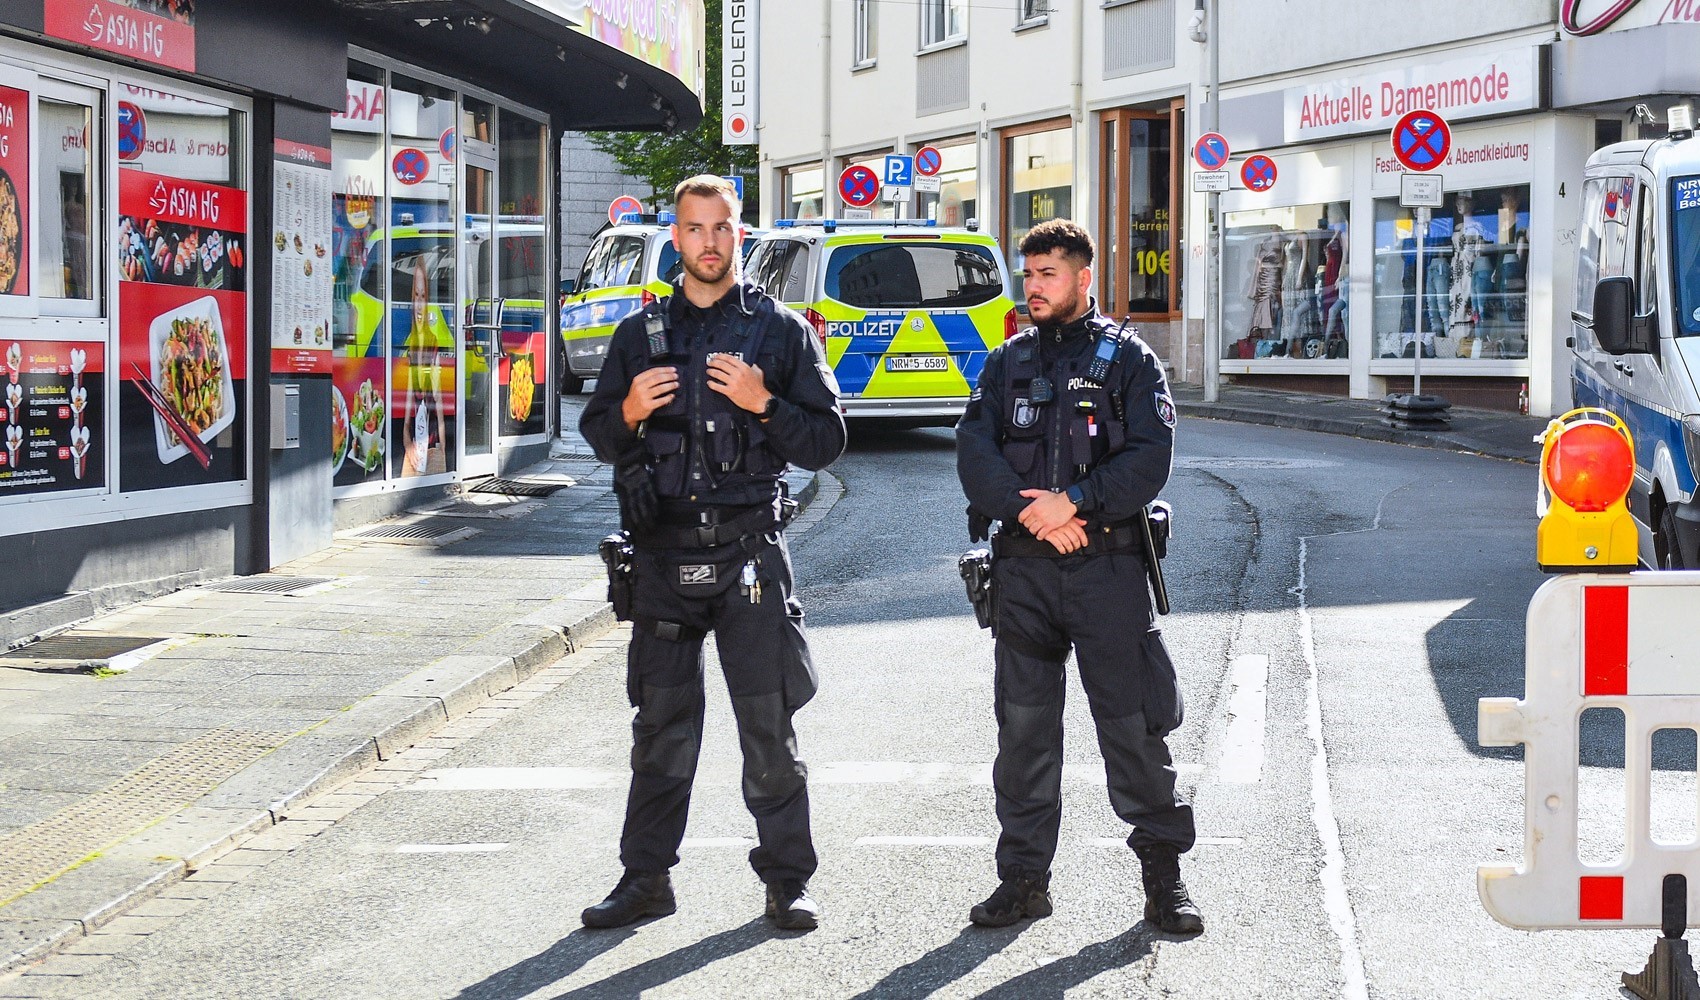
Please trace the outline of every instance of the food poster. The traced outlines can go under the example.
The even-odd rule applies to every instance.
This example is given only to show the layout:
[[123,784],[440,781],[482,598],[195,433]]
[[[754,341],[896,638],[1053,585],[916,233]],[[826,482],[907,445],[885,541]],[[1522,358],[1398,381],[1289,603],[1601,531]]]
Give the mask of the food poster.
[[45,0],[44,34],[99,50],[189,72],[196,69],[195,12],[196,0]]
[[247,194],[239,189],[179,179],[132,169],[120,171],[118,237],[119,285],[119,488],[130,491],[242,480],[246,474],[247,422],[245,412],[249,338],[247,324]]
[[333,243],[333,197],[330,149],[280,139],[275,142],[272,320],[272,371],[274,375],[328,374],[331,370],[331,317],[336,267],[329,257]]
[[28,91],[0,85],[0,295],[26,297],[31,294],[30,269],[30,155],[31,151],[30,130],[32,96]]
[[545,383],[548,339],[543,311],[528,303],[521,306],[509,301],[504,310],[498,378],[500,412],[499,433],[503,436],[544,434]]
[[4,350],[0,419],[4,448],[0,453],[0,497],[103,488],[106,482],[105,345],[99,342],[55,342],[0,338],[0,350]]

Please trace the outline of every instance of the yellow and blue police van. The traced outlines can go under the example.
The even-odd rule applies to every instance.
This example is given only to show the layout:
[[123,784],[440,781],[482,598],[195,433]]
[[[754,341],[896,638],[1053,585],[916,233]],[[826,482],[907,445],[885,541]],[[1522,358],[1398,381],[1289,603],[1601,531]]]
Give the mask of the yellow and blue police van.
[[996,239],[972,227],[941,227],[933,220],[781,220],[757,242],[746,263],[747,278],[804,315],[820,335],[841,391],[841,404],[847,418],[885,417],[918,423],[953,423],[961,414],[992,349],[1016,333],[1017,314],[1008,270]]

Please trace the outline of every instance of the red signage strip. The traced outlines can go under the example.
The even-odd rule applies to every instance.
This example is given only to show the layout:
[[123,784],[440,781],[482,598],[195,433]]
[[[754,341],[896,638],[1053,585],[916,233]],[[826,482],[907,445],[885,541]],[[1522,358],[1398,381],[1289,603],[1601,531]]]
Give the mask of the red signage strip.
[[188,72],[196,70],[196,44],[193,14],[179,12],[180,5],[163,0],[45,0],[44,31],[46,35],[102,51]]
[[319,166],[328,169],[332,166],[332,152],[329,148],[296,142],[282,138],[274,140],[274,154],[277,159],[290,161],[305,166]]
[[159,175],[137,170],[122,170],[120,174],[120,200],[123,210],[160,221],[238,232],[245,231],[247,216],[247,193],[237,189]]
[[1629,587],[1590,586],[1584,589],[1584,667],[1583,696],[1614,696],[1627,694]]

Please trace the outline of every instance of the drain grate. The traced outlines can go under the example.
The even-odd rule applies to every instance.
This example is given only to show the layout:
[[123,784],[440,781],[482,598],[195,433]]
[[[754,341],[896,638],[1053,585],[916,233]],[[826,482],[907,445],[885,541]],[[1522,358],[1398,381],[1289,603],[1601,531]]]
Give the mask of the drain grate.
[[534,501],[503,502],[505,501],[460,502],[432,510],[431,514],[436,517],[470,518],[477,519],[510,519],[522,516],[537,509],[542,505]]
[[353,537],[363,539],[418,540],[433,540],[458,531],[466,530],[465,526],[452,519],[431,517],[409,522],[377,525],[355,533]]
[[554,493],[573,485],[569,482],[552,482],[532,480],[502,479],[498,478],[482,483],[468,491],[475,493],[498,493],[510,496],[537,497],[551,497]]
[[277,576],[264,575],[244,578],[204,585],[203,589],[227,593],[252,594],[289,594],[333,582],[333,578]]
[[9,660],[37,661],[44,660],[88,661],[107,660],[165,641],[161,636],[125,636],[96,633],[68,632],[38,640],[0,656],[0,661]]

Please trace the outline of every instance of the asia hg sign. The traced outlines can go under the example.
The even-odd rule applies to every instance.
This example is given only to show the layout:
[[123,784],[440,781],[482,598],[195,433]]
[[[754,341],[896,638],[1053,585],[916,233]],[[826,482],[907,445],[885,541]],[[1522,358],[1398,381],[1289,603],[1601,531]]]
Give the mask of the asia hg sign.
[[759,0],[725,0],[723,16],[722,83],[722,141],[724,145],[757,145],[756,123],[759,68]]
[[1371,132],[1386,132],[1404,115],[1415,110],[1431,110],[1455,121],[1536,109],[1540,103],[1539,48],[1531,47],[1449,60],[1441,63],[1394,68],[1371,74],[1290,88],[1284,92],[1284,140],[1290,143]]

